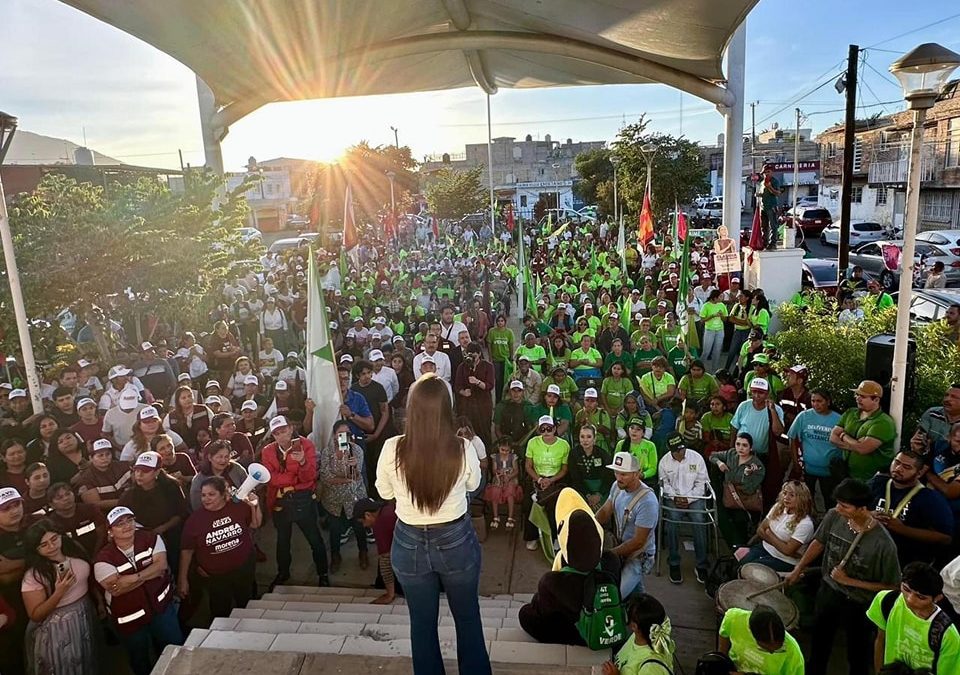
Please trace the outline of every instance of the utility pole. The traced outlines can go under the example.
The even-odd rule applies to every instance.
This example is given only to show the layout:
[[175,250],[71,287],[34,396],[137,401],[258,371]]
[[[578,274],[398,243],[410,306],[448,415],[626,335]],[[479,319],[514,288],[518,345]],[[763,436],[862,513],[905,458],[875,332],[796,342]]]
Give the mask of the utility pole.
[[390,126],[390,128],[393,132],[395,137],[395,147],[399,150],[398,133],[398,128],[393,126]]
[[840,229],[838,253],[838,272],[840,279],[845,278],[849,261],[849,248],[853,166],[855,141],[857,73],[859,50],[858,45],[849,45],[848,62],[844,84],[846,92],[846,102],[844,136],[843,167],[842,171]]
[[793,206],[792,210],[794,226],[795,226],[798,218],[797,209],[799,183],[798,179],[799,167],[800,126],[801,122],[801,112],[799,108],[796,108],[796,123],[795,132],[794,155],[793,188]]
[[756,173],[757,169],[756,164],[756,155],[755,148],[757,141],[755,115],[755,108],[758,102],[755,101],[750,103],[751,111],[751,164],[752,172]]

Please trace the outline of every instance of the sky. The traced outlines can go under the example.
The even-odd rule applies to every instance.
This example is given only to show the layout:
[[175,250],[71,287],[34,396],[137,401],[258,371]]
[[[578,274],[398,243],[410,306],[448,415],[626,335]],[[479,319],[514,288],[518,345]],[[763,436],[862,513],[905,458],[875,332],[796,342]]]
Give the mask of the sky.
[[[171,168],[179,165],[178,149],[188,165],[204,163],[194,76],[185,66],[158,50],[56,0],[2,0],[3,39],[0,48],[0,110],[19,116],[21,128],[83,144],[127,163]],[[831,85],[843,70],[850,43],[868,48],[861,62],[860,115],[902,110],[902,92],[887,69],[895,58],[923,42],[937,42],[960,53],[960,7],[955,0],[761,0],[747,20],[746,101],[756,103],[757,132],[775,123],[792,128],[797,106],[816,133],[842,119],[844,100]],[[396,126],[401,145],[409,145],[416,159],[443,152],[462,153],[464,144],[486,142],[486,106],[484,93],[473,88],[439,92],[270,104],[234,124],[222,146],[226,170],[240,170],[251,155],[261,160],[283,156],[329,161],[362,139],[379,146],[393,143]],[[724,120],[709,103],[662,85],[623,85],[619,86],[513,90],[501,89],[492,99],[493,135],[578,140],[613,140],[619,128],[646,112],[651,129],[714,145]],[[751,119],[749,106],[744,113],[748,131]]]

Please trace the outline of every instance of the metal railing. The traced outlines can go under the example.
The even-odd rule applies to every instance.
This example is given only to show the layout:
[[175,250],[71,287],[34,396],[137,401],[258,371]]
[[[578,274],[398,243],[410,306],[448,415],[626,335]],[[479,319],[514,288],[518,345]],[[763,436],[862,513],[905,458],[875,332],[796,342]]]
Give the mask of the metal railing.
[[[909,157],[891,161],[881,161],[871,162],[868,172],[868,183],[906,183],[909,169]],[[931,154],[923,156],[921,164],[921,181],[930,181],[934,179],[938,169],[937,157]]]

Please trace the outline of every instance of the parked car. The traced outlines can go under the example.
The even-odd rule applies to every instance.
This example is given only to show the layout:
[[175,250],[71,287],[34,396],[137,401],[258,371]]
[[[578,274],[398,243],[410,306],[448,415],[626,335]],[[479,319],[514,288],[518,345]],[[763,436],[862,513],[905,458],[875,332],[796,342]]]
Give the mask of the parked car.
[[464,216],[455,223],[462,229],[469,227],[475,231],[479,231],[483,224],[489,222],[489,215],[485,212],[476,212]]
[[[851,222],[849,238],[849,246],[854,247],[860,244],[872,241],[878,241],[886,238],[883,226],[875,222]],[[824,229],[820,236],[820,240],[821,244],[839,246],[840,238],[840,223],[833,223],[825,229]]]
[[274,253],[279,253],[285,250],[293,249],[299,247],[301,244],[301,237],[289,237],[275,240],[269,247],[269,252]]
[[802,196],[797,198],[797,207],[809,207],[811,208],[819,206],[818,197],[816,196]]
[[838,265],[836,260],[831,259],[809,258],[802,259],[802,281],[811,283],[816,290],[823,291],[827,294],[832,296],[836,294],[838,286]]
[[831,225],[833,221],[829,211],[821,207],[808,207],[798,205],[795,215],[793,208],[788,209],[784,216],[784,220],[787,225],[798,227],[804,232],[805,236],[814,235],[819,235],[825,229]]
[[950,252],[955,255],[960,256],[960,230],[933,230],[918,233],[916,237],[917,242],[923,241],[937,246]]
[[237,230],[241,236],[242,240],[246,243],[254,240],[262,242],[262,233],[257,228],[251,227],[242,227]]
[[548,219],[553,223],[558,224],[569,221],[578,224],[586,222],[591,223],[596,221],[596,217],[570,208],[562,208],[558,209],[548,209],[537,225],[542,226],[547,223]]
[[703,204],[697,208],[696,215],[700,218],[722,218],[723,210],[723,200],[715,198],[708,201],[703,202]]
[[[913,291],[910,304],[911,321],[927,323],[943,319],[947,310],[951,305],[960,304],[960,289],[918,289]],[[896,301],[898,294],[894,294]]]
[[598,205],[588,205],[581,208],[578,212],[581,216],[586,217],[593,220],[596,220],[598,216]]
[[[882,253],[884,246],[893,245],[902,248],[903,241],[879,240],[880,241],[864,243],[850,251],[849,262],[851,266],[858,265],[871,276],[877,278],[881,286],[888,292],[898,289],[900,272],[887,269]],[[915,245],[915,262],[923,261],[924,269],[929,269],[935,262],[939,261],[944,263],[947,281],[948,285],[960,285],[960,256],[952,254],[937,246],[924,242],[917,241]]]

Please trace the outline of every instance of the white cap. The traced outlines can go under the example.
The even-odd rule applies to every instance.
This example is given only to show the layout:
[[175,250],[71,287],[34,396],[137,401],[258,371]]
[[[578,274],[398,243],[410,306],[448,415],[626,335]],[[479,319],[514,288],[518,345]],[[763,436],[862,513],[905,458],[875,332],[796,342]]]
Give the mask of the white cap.
[[215,387],[219,391],[222,389],[220,383],[216,379],[210,378],[204,386],[204,390],[210,389],[211,387]]
[[382,339],[382,334],[378,331],[372,331],[370,334],[370,338],[373,339]]
[[80,359],[77,363],[78,367],[83,368],[85,368],[91,365],[91,362],[85,359]]
[[189,373],[188,372],[184,372],[179,374],[177,380],[179,382],[189,381],[192,379]]
[[285,416],[281,416],[277,416],[271,419],[269,427],[270,433],[274,432],[278,429],[283,427],[290,426]]
[[142,351],[146,351],[154,349],[154,346],[148,341],[146,341],[141,344],[141,349]]
[[328,324],[330,329],[334,330],[338,330],[339,325],[337,321],[331,320]]
[[278,380],[275,384],[275,391],[284,391],[288,390],[288,386],[286,380]]
[[588,302],[584,304],[583,307],[584,310],[589,309],[593,309],[593,304]]
[[529,356],[523,354],[517,357],[518,364],[521,360],[522,361],[532,362]]
[[291,351],[286,354],[286,358],[298,358],[298,353],[295,351]]
[[608,314],[608,318],[614,319],[618,319],[619,318],[619,314],[616,312],[611,312]]
[[613,462],[605,467],[616,472],[627,473],[632,473],[640,471],[639,459],[630,452],[616,452],[613,458]]
[[337,297],[341,297],[342,295],[342,291],[339,289],[335,289],[334,291],[334,295]]
[[92,447],[92,453],[94,453],[105,450],[112,452],[114,448],[110,440],[101,438],[94,441]]
[[556,384],[550,384],[547,388],[546,393],[550,394],[554,394],[561,397],[561,392],[560,387]]
[[244,379],[244,385],[255,385],[259,386],[259,382],[258,378],[254,375],[247,375]]
[[96,405],[96,403],[93,399],[88,397],[84,397],[78,401],[76,406],[78,410],[83,407],[87,405]]
[[757,377],[751,381],[750,386],[750,390],[769,391],[769,384],[767,380],[763,378]]
[[403,342],[405,338],[401,335],[397,334],[393,336],[392,341],[392,342],[396,343],[397,342]]
[[510,389],[518,389],[522,390],[525,388],[523,382],[518,380],[512,380],[509,386]]
[[207,406],[214,405],[222,405],[222,399],[218,396],[214,395],[206,398],[204,402]]
[[4,488],[0,488],[0,505],[2,505],[15,500],[21,500],[22,497],[18,490],[12,487],[6,487]]
[[345,336],[347,337],[351,337],[356,338],[357,334],[356,330],[352,328],[351,328],[349,329],[348,329]]
[[133,410],[139,402],[139,395],[135,388],[126,387],[120,395],[118,404],[121,409],[128,412]]
[[598,398],[598,391],[594,388],[587,388],[584,393],[584,398]]
[[190,350],[186,348],[179,348],[175,354],[175,357],[179,359],[185,359],[190,357]]
[[5,382],[1,383],[0,384],[0,389],[5,389],[11,392],[13,388],[12,384]]
[[384,360],[384,356],[383,351],[376,349],[370,351],[368,359],[372,361]]
[[117,377],[124,376],[131,374],[131,370],[122,365],[116,365],[108,371],[108,380],[111,380]]
[[151,405],[149,405],[140,410],[138,416],[140,420],[155,419],[159,419],[160,417],[158,411]]
[[339,361],[341,363],[352,363],[354,360],[351,354],[342,354]]
[[110,526],[123,517],[128,516],[134,517],[134,513],[129,508],[122,506],[117,506],[107,513],[106,520]]
[[240,408],[241,412],[247,410],[251,410],[256,411],[258,407],[256,402],[252,400],[245,400],[242,404]]
[[139,467],[153,469],[159,469],[161,462],[161,457],[157,452],[151,451],[147,451],[138,456],[134,464],[135,468]]
[[9,399],[20,398],[27,398],[27,393],[24,389],[18,388],[11,390],[8,396]]
[[421,363],[430,363],[436,365],[436,362],[433,356],[428,354],[425,354],[422,359]]
[[566,303],[562,302],[561,302],[557,304],[557,309],[565,309],[566,307]]
[[637,321],[641,321],[644,317],[642,313],[641,312],[637,312],[634,316],[634,319]]
[[549,415],[544,415],[539,418],[537,426],[539,427],[545,425],[555,426],[553,418]]
[[[375,318],[373,322],[375,324],[386,324],[386,319],[383,315],[375,317]],[[377,311],[379,311],[379,308],[377,308]]]

